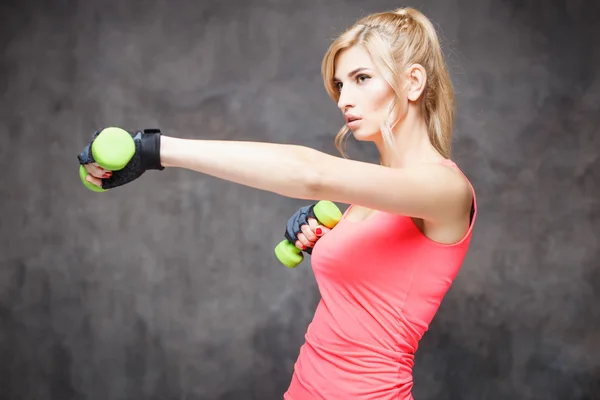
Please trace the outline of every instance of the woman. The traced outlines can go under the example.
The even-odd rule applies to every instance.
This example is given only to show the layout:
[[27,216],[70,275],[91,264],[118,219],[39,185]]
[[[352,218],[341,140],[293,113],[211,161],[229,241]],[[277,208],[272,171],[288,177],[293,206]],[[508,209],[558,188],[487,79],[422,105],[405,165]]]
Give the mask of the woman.
[[305,337],[285,399],[411,399],[414,353],[458,271],[469,247],[476,208],[474,190],[467,179],[449,158],[454,110],[453,92],[435,30],[429,20],[416,9],[403,8],[364,17],[334,41],[324,57],[322,71],[326,88],[344,115],[346,123],[336,137],[338,148],[349,129],[357,140],[374,142],[380,153],[380,165],[350,160],[301,146],[268,143],[180,139],[150,132],[136,134],[136,155],[123,171],[104,171],[95,164],[88,147],[79,157],[89,174],[85,179],[103,188],[112,188],[134,180],[146,170],[173,167],[185,168],[292,198],[315,200],[325,199],[350,205],[339,224],[330,231],[311,219],[296,232],[296,246],[303,249],[312,248],[311,262],[322,297]]

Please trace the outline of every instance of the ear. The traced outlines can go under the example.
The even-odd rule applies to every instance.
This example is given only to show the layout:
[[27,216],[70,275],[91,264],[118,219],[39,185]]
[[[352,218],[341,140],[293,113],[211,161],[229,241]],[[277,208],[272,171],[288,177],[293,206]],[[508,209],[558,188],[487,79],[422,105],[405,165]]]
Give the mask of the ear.
[[425,88],[427,77],[426,71],[422,65],[418,64],[412,64],[407,70],[406,74],[407,84],[407,96],[409,100],[414,102],[418,100],[422,94]]

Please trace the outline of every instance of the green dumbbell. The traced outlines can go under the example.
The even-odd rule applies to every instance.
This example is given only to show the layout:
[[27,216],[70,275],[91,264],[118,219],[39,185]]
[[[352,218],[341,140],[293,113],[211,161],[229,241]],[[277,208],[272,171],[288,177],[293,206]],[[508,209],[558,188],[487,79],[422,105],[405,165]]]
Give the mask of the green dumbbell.
[[[321,224],[331,229],[341,220],[342,214],[338,207],[333,202],[325,200],[321,200],[316,204],[313,210],[317,220]],[[274,250],[275,255],[281,263],[289,268],[294,268],[302,262],[304,257],[301,250],[288,240],[286,238],[276,246]]]
[[[135,144],[133,139],[127,131],[117,127],[109,127],[102,130],[95,139],[92,145],[91,151],[94,159],[98,165],[107,170],[112,171],[116,171],[124,168],[131,159],[135,153]],[[85,186],[89,189],[96,192],[104,192],[105,190],[85,180],[85,178],[88,173],[83,165],[80,165],[79,172],[80,178]]]

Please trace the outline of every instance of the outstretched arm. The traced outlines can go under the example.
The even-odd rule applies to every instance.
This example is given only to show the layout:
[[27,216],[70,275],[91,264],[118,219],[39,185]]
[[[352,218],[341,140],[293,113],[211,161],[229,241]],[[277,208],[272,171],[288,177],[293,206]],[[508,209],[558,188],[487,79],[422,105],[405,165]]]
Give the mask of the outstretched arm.
[[438,164],[425,165],[413,168],[390,168],[379,165],[340,158],[303,146],[255,142],[181,139],[163,136],[161,144],[161,163],[166,167],[179,167],[193,170],[233,182],[294,198],[313,200],[325,199],[346,204],[357,204],[369,208],[421,218],[433,222],[444,222],[461,217],[469,212],[472,193],[469,184],[458,171]]
[[315,163],[325,154],[303,146],[295,145],[243,141],[197,140],[176,138],[163,135],[161,139],[160,155],[161,163],[164,167],[177,167],[196,171],[236,183],[279,194],[283,196],[302,199],[317,200],[316,193],[311,190],[317,179],[318,169]]

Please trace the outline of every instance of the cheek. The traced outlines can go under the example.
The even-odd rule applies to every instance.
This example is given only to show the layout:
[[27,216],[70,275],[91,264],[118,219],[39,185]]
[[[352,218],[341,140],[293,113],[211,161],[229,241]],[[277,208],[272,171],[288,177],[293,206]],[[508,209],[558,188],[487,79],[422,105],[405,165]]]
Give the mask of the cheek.
[[370,112],[371,111],[375,113],[379,117],[383,116],[383,117],[387,116],[388,112],[389,106],[393,98],[393,92],[389,86],[386,81],[379,80],[371,85],[369,92],[369,96],[371,108]]

